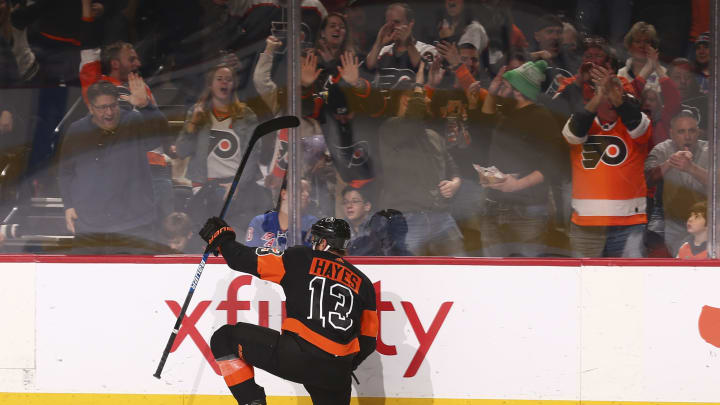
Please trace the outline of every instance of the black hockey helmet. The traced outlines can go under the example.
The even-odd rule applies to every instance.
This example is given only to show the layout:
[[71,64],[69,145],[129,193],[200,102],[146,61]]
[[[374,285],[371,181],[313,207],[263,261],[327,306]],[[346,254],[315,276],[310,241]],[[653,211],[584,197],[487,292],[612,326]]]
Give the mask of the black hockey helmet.
[[312,244],[314,246],[323,239],[327,241],[329,248],[335,250],[345,250],[349,242],[351,235],[350,226],[345,220],[332,217],[327,217],[319,220],[314,224],[312,226],[310,230]]

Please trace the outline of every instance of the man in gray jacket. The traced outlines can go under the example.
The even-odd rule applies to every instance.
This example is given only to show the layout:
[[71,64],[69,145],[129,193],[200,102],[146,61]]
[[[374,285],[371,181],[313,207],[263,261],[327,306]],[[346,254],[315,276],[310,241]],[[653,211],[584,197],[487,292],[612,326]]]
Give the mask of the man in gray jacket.
[[700,132],[697,119],[691,111],[683,110],[672,118],[670,128],[670,138],[656,145],[650,153],[645,162],[645,175],[650,186],[656,185],[662,180],[662,201],[664,212],[664,233],[665,243],[671,255],[675,257],[684,238],[688,236],[686,229],[686,220],[693,204],[707,199],[709,150],[707,141],[698,139]]

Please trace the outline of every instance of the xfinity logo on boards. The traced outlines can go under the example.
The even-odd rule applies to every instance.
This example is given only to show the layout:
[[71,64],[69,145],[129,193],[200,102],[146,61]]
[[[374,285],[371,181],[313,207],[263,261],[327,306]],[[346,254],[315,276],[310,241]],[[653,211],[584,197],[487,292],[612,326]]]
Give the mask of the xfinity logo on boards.
[[[426,328],[421,322],[413,304],[409,301],[401,301],[400,304],[419,343],[418,347],[403,376],[407,378],[415,376],[418,370],[431,347],[453,304],[452,300],[442,303],[436,313],[430,325]],[[188,309],[188,314],[184,319],[170,352],[174,352],[185,340],[188,335],[198,348],[217,375],[220,375],[220,370],[212,355],[209,345],[197,329],[196,324],[213,302],[209,300],[199,301],[194,309]],[[243,275],[235,278],[228,287],[226,299],[218,303],[214,310],[226,311],[228,325],[238,323],[237,311],[247,311],[251,309],[251,300],[237,300],[239,288],[251,285],[253,277],[249,275]],[[382,355],[389,356],[397,355],[397,348],[389,342],[384,342],[382,338],[382,313],[396,311],[393,301],[382,301],[381,288],[381,281],[374,284],[376,295],[379,326],[377,341],[377,352]],[[260,300],[258,304],[258,325],[268,327],[270,302]],[[181,305],[177,301],[165,300],[172,313],[176,318],[181,310]],[[282,321],[286,318],[285,302],[281,301]]]

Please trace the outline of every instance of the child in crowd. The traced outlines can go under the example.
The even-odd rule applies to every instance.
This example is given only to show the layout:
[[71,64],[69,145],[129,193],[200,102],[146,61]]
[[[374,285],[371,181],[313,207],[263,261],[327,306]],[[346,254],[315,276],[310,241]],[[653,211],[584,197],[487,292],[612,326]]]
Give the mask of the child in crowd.
[[187,213],[181,212],[173,212],[163,219],[162,223],[161,232],[162,242],[170,249],[169,253],[191,253],[191,251],[186,250],[188,243],[194,234],[191,220]]
[[[247,246],[258,247],[275,248],[284,251],[287,247],[288,240],[289,216],[287,178],[282,183],[278,202],[275,210],[271,210],[263,214],[255,216],[249,223],[244,244]],[[311,186],[310,182],[305,179],[301,179],[300,208],[303,213],[301,219],[301,238],[303,243],[307,246],[312,246],[309,237],[310,226],[318,220],[315,216],[305,213],[310,203],[309,199]]]
[[342,192],[342,204],[345,217],[351,228],[351,242],[359,237],[368,233],[368,224],[370,217],[370,212],[372,208],[372,203],[365,197],[367,190],[358,189],[347,186]]
[[676,257],[682,259],[708,259],[707,248],[708,229],[707,222],[707,202],[698,202],[691,207],[690,211],[690,215],[687,221],[687,230],[690,235],[686,241],[681,246]]

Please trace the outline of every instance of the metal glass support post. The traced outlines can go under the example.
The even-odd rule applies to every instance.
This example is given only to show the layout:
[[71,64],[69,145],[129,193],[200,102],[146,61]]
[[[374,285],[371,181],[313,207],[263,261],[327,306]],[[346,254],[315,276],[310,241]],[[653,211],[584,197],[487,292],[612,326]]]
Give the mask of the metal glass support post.
[[710,62],[710,89],[707,115],[708,119],[708,134],[710,158],[708,171],[709,175],[708,204],[708,226],[709,230],[708,241],[708,256],[716,260],[720,251],[719,229],[720,223],[717,213],[718,207],[719,170],[720,150],[720,134],[718,130],[717,107],[720,106],[718,99],[720,88],[717,76],[720,72],[720,54],[719,50],[720,32],[717,28],[718,24],[720,2],[716,0],[710,0],[710,23],[712,40],[710,46],[711,57]]
[[[288,12],[287,54],[288,114],[301,117],[301,77],[300,70],[301,50],[300,43],[301,1],[288,0],[287,4]],[[288,142],[289,150],[287,180],[289,225],[288,230],[288,247],[297,245],[301,243],[301,218],[300,201],[301,187],[300,132],[299,127],[290,128]]]

